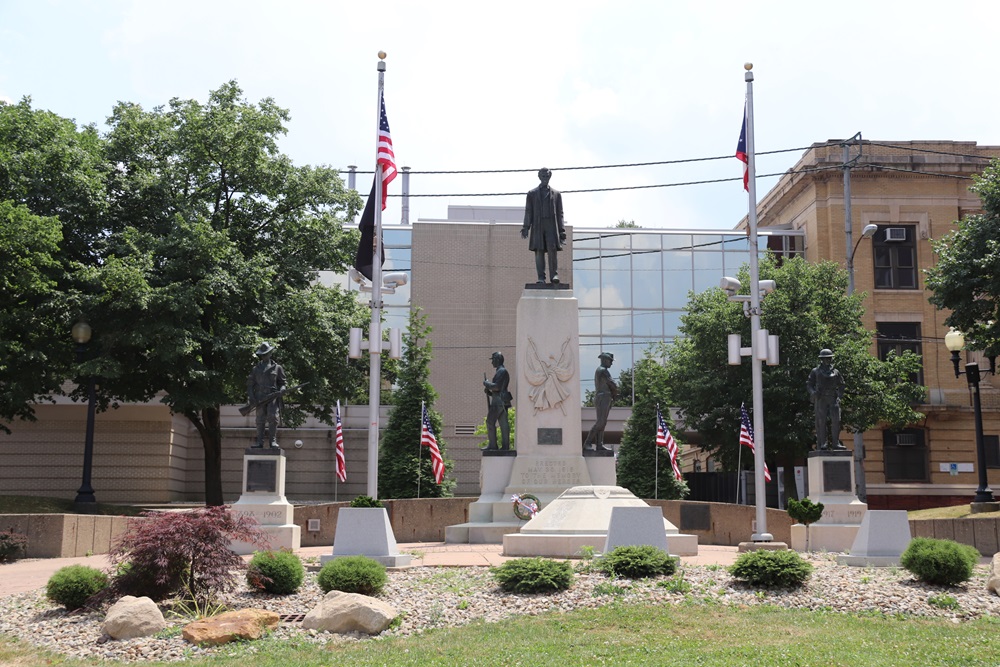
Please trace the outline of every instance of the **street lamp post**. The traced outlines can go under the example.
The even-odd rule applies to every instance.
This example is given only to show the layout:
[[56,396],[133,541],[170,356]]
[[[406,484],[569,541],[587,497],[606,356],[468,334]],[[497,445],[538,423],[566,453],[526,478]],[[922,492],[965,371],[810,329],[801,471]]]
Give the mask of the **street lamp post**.
[[980,380],[982,372],[995,373],[995,357],[989,357],[991,367],[986,371],[982,371],[977,363],[966,363],[964,372],[959,369],[960,359],[959,351],[965,347],[964,335],[959,331],[953,328],[945,336],[945,347],[950,351],[956,378],[965,375],[973,396],[978,475],[978,487],[971,505],[972,512],[977,513],[981,511],[994,511],[998,508],[993,493],[988,484],[985,449],[983,433],[982,414],[980,395]]
[[[851,233],[849,175],[849,170],[845,170],[845,221],[847,245],[850,250],[847,256],[848,286],[847,293],[849,297],[855,290],[854,267],[854,258],[857,250],[862,240],[870,238],[877,232],[878,226],[874,224],[869,224],[864,227],[858,240],[851,249]],[[855,475],[856,495],[861,502],[867,502],[867,493],[864,466],[864,451],[863,432],[855,430],[853,434],[853,456]]]
[[[96,396],[94,376],[90,375],[88,379],[88,404],[82,482],[73,504],[78,510],[87,511],[97,504],[91,481],[93,452],[93,442]],[[85,360],[86,352],[92,333],[90,325],[85,322],[78,322],[72,328],[71,334],[77,345],[76,350],[77,362],[81,363]]]

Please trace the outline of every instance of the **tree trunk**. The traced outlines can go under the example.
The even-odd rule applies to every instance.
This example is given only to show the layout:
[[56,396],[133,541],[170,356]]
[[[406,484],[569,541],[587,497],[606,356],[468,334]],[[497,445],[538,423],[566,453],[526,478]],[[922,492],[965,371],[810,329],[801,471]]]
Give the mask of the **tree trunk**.
[[221,456],[222,444],[220,411],[217,406],[202,409],[200,413],[190,412],[185,414],[199,432],[202,440],[205,457],[204,461],[205,485],[205,506],[219,506],[224,504],[222,485],[222,475]]

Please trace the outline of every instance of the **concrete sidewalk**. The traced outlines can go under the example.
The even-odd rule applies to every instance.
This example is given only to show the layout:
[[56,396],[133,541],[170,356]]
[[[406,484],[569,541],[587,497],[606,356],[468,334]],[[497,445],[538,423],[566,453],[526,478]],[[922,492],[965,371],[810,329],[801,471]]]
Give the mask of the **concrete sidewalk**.
[[[451,567],[496,566],[512,558],[501,555],[502,544],[452,544],[440,542],[398,543],[398,551],[414,555],[412,566]],[[31,591],[44,587],[54,572],[67,565],[80,564],[102,569],[108,568],[109,562],[106,555],[97,555],[87,557],[19,560],[12,563],[0,564],[0,596]],[[682,564],[701,565],[716,564],[726,566],[733,564],[738,556],[737,547],[710,545],[699,545],[697,556],[681,557]],[[315,558],[317,563],[320,557],[332,553],[332,546],[302,548],[295,552],[303,559]]]

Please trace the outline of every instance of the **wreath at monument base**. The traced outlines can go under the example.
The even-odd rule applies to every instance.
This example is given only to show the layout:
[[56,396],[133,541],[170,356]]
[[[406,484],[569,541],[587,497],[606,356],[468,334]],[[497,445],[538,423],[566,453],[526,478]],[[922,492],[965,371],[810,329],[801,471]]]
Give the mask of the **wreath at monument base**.
[[526,521],[531,519],[540,511],[541,507],[539,499],[535,496],[531,494],[514,494],[511,499],[513,503],[513,510],[515,515],[518,519]]

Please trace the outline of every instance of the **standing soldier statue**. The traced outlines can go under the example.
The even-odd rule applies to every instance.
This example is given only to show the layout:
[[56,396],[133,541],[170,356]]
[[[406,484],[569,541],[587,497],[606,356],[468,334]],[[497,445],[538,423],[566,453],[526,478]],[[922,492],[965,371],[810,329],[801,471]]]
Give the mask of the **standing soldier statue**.
[[599,355],[600,365],[595,372],[595,388],[594,403],[596,410],[596,421],[590,430],[583,446],[583,450],[602,451],[612,451],[604,446],[604,433],[612,404],[618,393],[618,388],[611,375],[609,369],[613,363],[614,358],[612,353],[603,352]]
[[[845,450],[846,448],[839,440],[841,415],[840,402],[845,390],[845,382],[839,371],[833,367],[833,351],[824,348],[819,354],[820,364],[811,371],[807,381],[807,388],[814,404],[817,444],[818,450]],[[827,418],[830,422],[829,432],[827,428]]]
[[[504,356],[498,351],[493,353],[491,357],[492,365],[496,370],[492,381],[484,379],[483,384],[488,400],[487,432],[488,438],[487,450],[492,451],[498,450],[506,451],[510,450],[510,429],[508,417],[508,410],[511,406],[512,396],[508,390],[509,382],[509,373],[504,367]],[[498,449],[496,430],[498,422],[501,434],[502,444]]]
[[285,373],[283,367],[272,360],[272,354],[276,347],[264,341],[254,353],[261,359],[254,367],[248,377],[247,390],[249,399],[247,408],[256,408],[256,441],[252,448],[263,448],[265,440],[265,428],[266,426],[268,448],[280,449],[276,437],[276,433],[283,401],[282,396],[287,390]]

